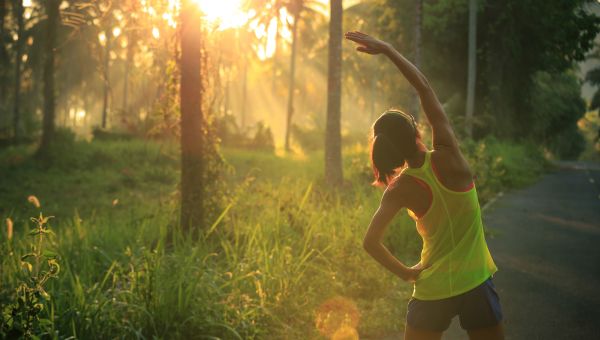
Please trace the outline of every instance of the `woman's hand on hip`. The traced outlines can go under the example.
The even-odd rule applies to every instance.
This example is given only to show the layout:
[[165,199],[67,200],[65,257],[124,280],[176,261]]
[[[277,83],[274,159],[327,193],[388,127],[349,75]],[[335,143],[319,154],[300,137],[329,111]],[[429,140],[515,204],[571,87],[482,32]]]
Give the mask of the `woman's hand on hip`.
[[417,264],[409,268],[407,268],[404,276],[402,279],[405,281],[413,283],[417,281],[421,273],[421,272],[430,267],[431,266],[424,266],[420,263]]

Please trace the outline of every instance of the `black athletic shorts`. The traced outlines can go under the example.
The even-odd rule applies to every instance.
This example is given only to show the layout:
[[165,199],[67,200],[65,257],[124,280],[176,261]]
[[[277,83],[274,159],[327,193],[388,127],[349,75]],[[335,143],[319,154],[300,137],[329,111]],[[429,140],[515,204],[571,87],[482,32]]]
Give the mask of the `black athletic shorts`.
[[421,300],[413,298],[409,301],[407,311],[407,324],[413,328],[417,329],[441,332],[445,331],[449,326],[453,317],[459,315],[460,324],[463,329],[468,330],[492,327],[498,324],[502,319],[502,312],[498,295],[491,278],[490,278],[477,287],[463,294],[439,300]]

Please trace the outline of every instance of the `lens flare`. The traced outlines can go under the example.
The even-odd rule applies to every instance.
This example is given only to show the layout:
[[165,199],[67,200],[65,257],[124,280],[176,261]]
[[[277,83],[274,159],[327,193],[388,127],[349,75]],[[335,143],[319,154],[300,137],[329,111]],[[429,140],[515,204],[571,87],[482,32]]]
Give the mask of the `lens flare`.
[[358,308],[352,300],[339,296],[330,299],[322,303],[316,311],[316,327],[321,334],[331,339],[342,340],[351,340],[358,339],[358,333],[355,331],[358,326],[360,315]]

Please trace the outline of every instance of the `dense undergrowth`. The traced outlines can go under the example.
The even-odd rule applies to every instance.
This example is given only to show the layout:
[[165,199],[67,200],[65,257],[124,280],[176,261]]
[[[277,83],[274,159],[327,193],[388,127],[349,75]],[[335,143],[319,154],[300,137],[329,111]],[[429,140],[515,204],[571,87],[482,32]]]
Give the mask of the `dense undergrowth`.
[[[369,185],[371,178],[366,150],[358,146],[344,150],[346,185],[338,192],[330,191],[321,179],[322,155],[317,153],[302,157],[278,156],[271,153],[236,149],[223,150],[232,171],[226,175],[229,199],[221,216],[205,228],[201,240],[192,241],[177,229],[177,188],[179,163],[176,146],[152,141],[131,140],[108,142],[71,142],[42,161],[32,159],[33,147],[25,146],[3,150],[0,154],[0,213],[3,221],[10,218],[15,235],[9,239],[6,231],[0,233],[0,307],[4,323],[0,330],[1,338],[10,327],[10,305],[15,303],[15,288],[28,279],[20,257],[29,252],[33,240],[28,236],[30,216],[55,215],[55,219],[49,221],[55,234],[45,242],[62,266],[59,276],[45,284],[49,296],[40,312],[36,333],[46,338],[145,338],[302,339],[338,336],[370,337],[402,330],[406,302],[413,288],[384,271],[362,250],[361,241],[370,218],[378,204],[381,191]],[[529,183],[543,171],[545,160],[534,146],[511,144],[490,140],[464,143],[464,149],[477,175],[476,183],[482,200],[487,200],[499,191]],[[386,242],[395,254],[411,265],[418,260],[421,243],[406,213],[402,212],[390,228]],[[28,195],[36,195],[42,203],[40,208],[27,202]]]

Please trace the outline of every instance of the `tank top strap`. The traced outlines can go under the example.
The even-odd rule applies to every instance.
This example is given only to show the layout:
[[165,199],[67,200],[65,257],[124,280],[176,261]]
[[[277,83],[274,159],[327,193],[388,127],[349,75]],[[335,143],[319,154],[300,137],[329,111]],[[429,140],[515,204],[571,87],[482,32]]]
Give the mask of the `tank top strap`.
[[425,154],[425,159],[423,163],[420,167],[416,168],[407,167],[400,173],[403,174],[414,176],[427,182],[431,179],[430,175],[432,171],[431,161],[431,157],[432,151],[427,151]]

